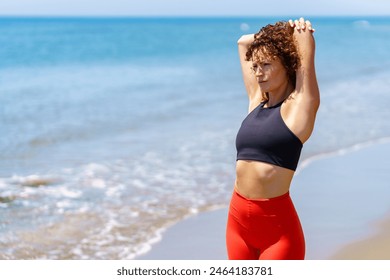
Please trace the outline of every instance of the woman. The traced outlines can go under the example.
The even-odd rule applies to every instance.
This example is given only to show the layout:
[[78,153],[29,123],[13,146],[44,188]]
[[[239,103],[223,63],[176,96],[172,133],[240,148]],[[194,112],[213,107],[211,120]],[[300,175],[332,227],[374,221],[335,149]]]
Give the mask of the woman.
[[249,114],[243,121],[236,140],[237,154],[236,177],[234,190],[229,209],[226,238],[229,259],[304,259],[305,251],[305,242],[300,222],[289,194],[290,185],[299,160],[301,149],[312,133],[320,100],[314,65],[315,45],[313,34],[314,30],[310,22],[301,18],[295,21],[281,22],[263,27],[257,34],[245,35],[238,40],[239,54],[245,87],[249,98]]

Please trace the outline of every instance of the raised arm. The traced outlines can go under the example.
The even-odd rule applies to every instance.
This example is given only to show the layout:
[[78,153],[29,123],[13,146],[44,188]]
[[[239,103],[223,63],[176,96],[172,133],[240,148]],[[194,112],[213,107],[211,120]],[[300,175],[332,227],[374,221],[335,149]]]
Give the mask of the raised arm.
[[248,95],[249,101],[249,111],[258,105],[256,105],[256,101],[260,100],[261,92],[260,94],[260,89],[253,71],[252,68],[252,62],[246,60],[246,53],[250,44],[254,41],[254,34],[248,34],[241,36],[237,43],[238,47],[239,57],[241,66],[244,84]]
[[293,34],[295,42],[300,58],[300,64],[296,73],[296,87],[294,92],[292,95],[292,101],[287,107],[284,115],[285,121],[291,130],[304,142],[309,138],[313,130],[316,116],[320,102],[320,96],[315,69],[315,43],[313,35],[314,30],[310,22],[302,18],[293,22],[290,20],[290,26],[295,29]]
[[294,29],[294,37],[300,58],[300,65],[297,71],[296,86],[296,92],[303,98],[305,102],[308,102],[311,110],[317,111],[319,105],[320,99],[319,90],[316,77],[315,66],[315,43],[313,35],[314,30],[311,25],[310,21],[306,21],[302,18],[301,17],[299,21],[295,20],[294,24],[290,19],[290,24]]

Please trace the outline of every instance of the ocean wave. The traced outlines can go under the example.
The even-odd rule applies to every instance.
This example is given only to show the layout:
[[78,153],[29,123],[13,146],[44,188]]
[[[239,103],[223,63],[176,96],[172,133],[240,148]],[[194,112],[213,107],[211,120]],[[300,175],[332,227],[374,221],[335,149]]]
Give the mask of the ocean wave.
[[[74,168],[67,168],[52,174],[17,176],[1,179],[0,197],[9,197],[15,194],[15,199],[6,203],[1,203],[7,210],[4,222],[12,225],[8,228],[0,228],[0,252],[6,251],[8,246],[15,246],[15,250],[8,254],[0,253],[0,257],[5,258],[39,258],[103,259],[134,258],[150,249],[152,245],[160,240],[162,232],[172,225],[187,217],[226,203],[229,194],[226,190],[226,181],[232,180],[226,172],[226,164],[215,164],[212,154],[218,155],[218,149],[222,151],[229,145],[220,145],[217,150],[208,148],[199,153],[198,142],[194,141],[179,148],[172,159],[168,154],[155,151],[146,152],[140,159],[123,159],[105,162],[94,162]],[[43,239],[39,237],[52,233],[58,234],[60,230],[64,232],[63,240]],[[214,146],[208,139],[217,135],[200,136],[201,144]],[[14,243],[9,239],[10,229],[14,232]],[[36,216],[42,217],[40,222],[34,221]],[[29,242],[33,237],[35,241],[33,247]],[[23,228],[18,227],[18,223],[24,223]],[[224,135],[218,135],[226,141]],[[45,248],[44,252],[39,248]]]
[[332,151],[319,153],[306,158],[300,162],[296,171],[296,175],[297,175],[313,163],[317,161],[331,157],[335,157],[342,156],[346,154],[355,152],[371,146],[381,144],[390,143],[390,136],[386,137],[384,137],[356,143],[346,147],[337,149]]
[[353,24],[354,26],[358,28],[362,28],[366,29],[370,28],[371,25],[369,21],[367,20],[356,20],[358,21],[354,21]]

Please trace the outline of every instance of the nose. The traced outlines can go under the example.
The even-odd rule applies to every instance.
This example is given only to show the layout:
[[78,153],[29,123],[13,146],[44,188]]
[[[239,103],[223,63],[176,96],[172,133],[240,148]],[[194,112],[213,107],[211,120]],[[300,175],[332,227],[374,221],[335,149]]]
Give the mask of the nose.
[[255,75],[258,76],[262,76],[264,73],[262,68],[258,66],[259,67],[257,67],[253,70],[255,70]]

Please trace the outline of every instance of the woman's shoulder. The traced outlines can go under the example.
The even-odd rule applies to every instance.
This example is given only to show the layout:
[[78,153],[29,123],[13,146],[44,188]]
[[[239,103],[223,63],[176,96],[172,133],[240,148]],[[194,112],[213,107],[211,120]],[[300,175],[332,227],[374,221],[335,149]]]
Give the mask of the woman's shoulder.
[[302,95],[298,92],[293,92],[284,102],[281,107],[281,115],[283,120],[289,129],[300,139],[302,143],[306,142],[310,136],[313,130],[316,116],[318,108],[318,104],[315,102],[310,103],[305,96]]

